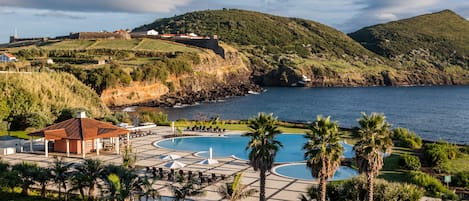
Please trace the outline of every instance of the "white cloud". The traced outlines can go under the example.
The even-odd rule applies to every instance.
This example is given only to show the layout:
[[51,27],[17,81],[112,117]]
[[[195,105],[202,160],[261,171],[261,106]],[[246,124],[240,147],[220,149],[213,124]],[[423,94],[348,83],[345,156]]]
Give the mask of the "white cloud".
[[82,16],[69,13],[65,12],[57,11],[46,11],[48,12],[44,12],[36,13],[35,16],[44,17],[53,17],[60,18],[77,19],[86,19],[86,18],[83,14]]
[[176,7],[185,5],[191,2],[191,0],[1,0],[0,5],[5,6],[26,8],[51,10],[72,11],[99,12],[132,12],[139,13],[137,12],[156,13],[167,13],[173,11]]
[[388,22],[423,14],[435,11],[435,9],[443,9],[445,8],[439,5],[441,0],[372,0],[360,0],[355,2],[357,5],[361,5],[362,7],[356,15],[349,19],[343,24],[338,27],[344,31],[349,32],[354,31],[365,26]]

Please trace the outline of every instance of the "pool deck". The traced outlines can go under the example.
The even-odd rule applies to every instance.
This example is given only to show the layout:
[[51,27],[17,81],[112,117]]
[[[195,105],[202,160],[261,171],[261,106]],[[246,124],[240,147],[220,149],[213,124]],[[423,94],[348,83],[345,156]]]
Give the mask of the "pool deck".
[[[163,139],[163,136],[171,133],[171,127],[158,127],[151,129],[151,131],[157,134],[134,138],[131,139],[133,151],[137,153],[137,161],[136,166],[141,167],[138,172],[143,175],[145,167],[152,167],[168,169],[163,166],[169,161],[160,159],[160,155],[175,154],[182,156],[182,158],[176,160],[188,165],[181,169],[186,172],[190,170],[196,173],[200,171],[206,174],[214,173],[218,175],[223,174],[228,176],[244,171],[242,183],[252,188],[259,190],[259,172],[255,172],[247,163],[247,161],[231,158],[217,158],[219,163],[211,165],[197,164],[204,159],[193,155],[193,152],[183,152],[154,147],[153,142]],[[309,181],[285,178],[268,172],[266,179],[266,199],[277,201],[284,200],[298,200],[301,193],[305,193],[308,187],[317,183],[314,181]],[[2,156],[3,160],[12,164],[18,163],[22,161],[34,162],[41,166],[49,166],[53,161],[53,157],[46,158],[43,154],[33,153],[19,153],[12,155]],[[218,187],[224,184],[225,181],[219,181],[205,187],[206,194],[202,197],[191,197],[192,199],[210,201],[221,200],[221,196],[217,192]],[[90,154],[87,158],[99,159],[106,163],[121,164],[121,156],[113,154],[103,154],[98,156]],[[162,196],[171,196],[171,191],[165,186],[173,182],[165,180],[158,180],[154,186]],[[196,132],[184,131],[184,134],[195,134],[203,136],[214,136],[221,135],[218,133]],[[79,156],[73,157],[68,158],[64,157],[65,161],[70,162],[79,162],[82,160]],[[240,134],[240,131],[226,131],[223,135],[236,134]],[[244,200],[258,200],[258,192],[257,194]]]

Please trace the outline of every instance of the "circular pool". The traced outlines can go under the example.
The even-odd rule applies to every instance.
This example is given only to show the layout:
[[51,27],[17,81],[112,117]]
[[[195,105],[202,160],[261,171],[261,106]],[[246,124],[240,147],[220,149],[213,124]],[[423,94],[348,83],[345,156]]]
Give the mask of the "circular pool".
[[[197,136],[173,138],[161,140],[154,143],[155,146],[163,148],[181,151],[198,152],[197,155],[204,158],[208,158],[208,149],[212,146],[213,152],[213,157],[218,158],[235,157],[247,161],[249,150],[245,149],[250,137],[244,137],[240,135],[228,135],[226,136],[213,136],[207,137]],[[278,152],[275,161],[280,163],[295,162],[299,162],[304,161],[304,150],[301,149],[306,141],[303,134],[281,134],[276,138],[281,142],[283,146]],[[352,146],[342,142],[344,149],[344,158],[353,158],[355,153]]]
[[[272,171],[273,172],[278,175],[281,176],[294,179],[309,180],[313,180],[317,179],[312,176],[310,171],[308,167],[307,169],[306,163],[292,163],[294,164],[290,164],[280,165],[273,168]],[[356,176],[359,174],[357,170],[351,168],[346,166],[340,166],[335,173],[333,178],[328,181],[334,181],[348,179]]]

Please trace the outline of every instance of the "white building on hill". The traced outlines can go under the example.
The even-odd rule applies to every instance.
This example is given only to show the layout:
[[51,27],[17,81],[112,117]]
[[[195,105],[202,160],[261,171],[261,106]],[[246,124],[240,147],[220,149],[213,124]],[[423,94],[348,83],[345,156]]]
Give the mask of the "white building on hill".
[[2,53],[4,54],[0,55],[0,62],[16,62],[17,60],[15,56],[9,53]]

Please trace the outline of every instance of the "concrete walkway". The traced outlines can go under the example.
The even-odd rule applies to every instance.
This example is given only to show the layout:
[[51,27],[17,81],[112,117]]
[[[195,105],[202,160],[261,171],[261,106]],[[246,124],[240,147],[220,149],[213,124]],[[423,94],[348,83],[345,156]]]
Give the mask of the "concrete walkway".
[[[156,147],[152,144],[156,141],[163,139],[162,135],[167,135],[171,133],[171,127],[158,127],[151,130],[157,135],[150,135],[131,139],[133,147],[133,151],[137,153],[137,166],[142,167],[139,172],[143,174],[145,167],[150,167],[163,168],[168,161],[160,159],[160,155],[175,154],[182,156],[178,161],[189,164],[183,168],[184,172],[191,171],[195,173],[202,172],[206,175],[214,173],[218,175],[223,174],[227,176],[233,175],[239,172],[244,171],[242,182],[252,188],[259,189],[259,172],[255,172],[247,163],[247,161],[230,158],[217,158],[219,164],[208,165],[196,164],[204,158],[194,156],[192,152],[180,152]],[[268,174],[266,178],[266,196],[268,200],[278,201],[283,200],[298,200],[301,193],[305,193],[308,187],[316,183],[312,181],[307,181],[284,178],[273,174]],[[28,161],[37,163],[38,165],[48,167],[53,161],[53,157],[46,158],[44,155],[33,153],[18,153],[13,155],[3,156],[3,160],[12,164],[18,163],[22,161]],[[222,199],[217,192],[219,186],[224,185],[224,181],[220,181],[203,188],[207,192],[205,196],[201,197],[194,197],[193,200],[200,200],[213,201]],[[99,156],[93,155],[86,156],[89,158],[99,159],[106,163],[121,164],[121,155],[104,154]],[[167,196],[171,196],[170,191],[165,187],[172,182],[164,180],[160,180],[156,182],[155,186],[159,191],[160,195]],[[189,132],[185,131],[184,134],[194,134],[208,136],[214,136],[219,134],[200,132]],[[70,158],[63,158],[68,162],[79,162],[83,160],[78,156]],[[258,193],[256,195],[244,200],[258,200]],[[240,132],[226,132],[225,135],[232,134],[240,134]]]

